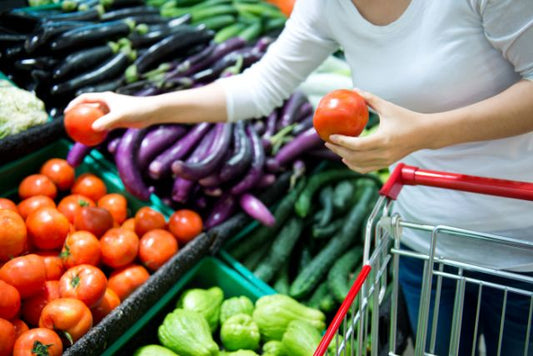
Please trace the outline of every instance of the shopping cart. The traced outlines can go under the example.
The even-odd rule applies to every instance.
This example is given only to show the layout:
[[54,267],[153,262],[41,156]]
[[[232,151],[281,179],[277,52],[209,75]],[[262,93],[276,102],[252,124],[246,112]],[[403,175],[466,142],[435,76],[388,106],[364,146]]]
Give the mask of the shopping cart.
[[[363,266],[350,291],[334,317],[313,356],[332,355],[398,355],[397,347],[399,300],[398,270],[400,256],[423,260],[424,268],[414,349],[415,355],[434,355],[442,284],[446,280],[452,280],[456,286],[450,334],[449,355],[457,355],[461,339],[462,316],[464,311],[464,294],[467,286],[475,285],[478,291],[472,347],[472,356],[476,354],[481,295],[489,289],[500,290],[503,295],[500,318],[497,356],[501,351],[507,298],[512,294],[523,296],[530,303],[523,350],[523,355],[533,355],[530,337],[532,332],[533,298],[533,278],[527,275],[482,266],[435,255],[437,241],[443,234],[463,239],[478,239],[503,246],[517,248],[533,256],[533,243],[490,234],[441,225],[435,226],[405,221],[396,214],[392,214],[392,203],[397,197],[403,185],[420,185],[458,190],[533,201],[533,184],[424,170],[399,163],[381,190],[379,198],[368,220],[365,234]],[[429,252],[424,254],[412,251],[400,244],[402,232],[406,229],[425,231],[431,239]],[[510,287],[505,283],[487,282],[484,278],[470,277],[468,271],[473,271],[478,276],[495,276],[500,281],[519,281],[529,287],[523,288]],[[389,313],[386,326],[381,320],[382,312]],[[380,310],[386,303],[391,309]],[[435,293],[431,293],[433,283],[435,287]],[[383,302],[390,299],[390,304]]]

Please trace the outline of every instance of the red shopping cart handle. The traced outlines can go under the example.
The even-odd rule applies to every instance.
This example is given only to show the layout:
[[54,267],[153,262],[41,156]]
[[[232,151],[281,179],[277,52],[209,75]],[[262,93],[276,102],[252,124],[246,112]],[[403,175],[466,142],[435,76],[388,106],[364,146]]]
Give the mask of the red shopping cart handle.
[[386,196],[391,199],[396,199],[404,185],[419,185],[443,188],[491,195],[526,200],[533,200],[533,183],[524,182],[482,177],[460,174],[427,170],[419,169],[418,167],[410,166],[400,163],[396,167],[380,191],[380,194]]

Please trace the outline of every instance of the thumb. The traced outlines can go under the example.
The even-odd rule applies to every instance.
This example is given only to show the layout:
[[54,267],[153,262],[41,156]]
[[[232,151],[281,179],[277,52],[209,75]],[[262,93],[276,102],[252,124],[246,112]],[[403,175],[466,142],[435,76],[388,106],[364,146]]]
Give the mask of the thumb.
[[96,131],[103,131],[108,130],[112,128],[116,125],[120,118],[119,116],[114,114],[110,112],[110,113],[107,114],[102,116],[95,121],[94,121],[92,125],[92,129]]
[[369,106],[377,112],[380,112],[384,110],[390,103],[387,101],[371,93],[355,88],[354,91],[358,93],[361,97],[363,97],[368,105]]

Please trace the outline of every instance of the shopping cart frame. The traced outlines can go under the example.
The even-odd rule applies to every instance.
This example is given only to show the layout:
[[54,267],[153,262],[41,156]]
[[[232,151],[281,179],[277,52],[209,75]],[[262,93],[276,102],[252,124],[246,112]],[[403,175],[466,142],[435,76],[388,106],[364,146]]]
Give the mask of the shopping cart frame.
[[[533,277],[506,271],[494,269],[441,257],[435,255],[438,236],[443,233],[467,238],[483,240],[515,247],[533,253],[533,243],[492,234],[484,233],[442,225],[428,225],[404,221],[397,215],[391,216],[391,205],[400,193],[403,185],[419,185],[533,201],[533,183],[521,182],[420,169],[400,162],[380,191],[380,196],[369,217],[366,226],[362,269],[325,333],[320,344],[313,356],[323,356],[334,345],[336,355],[352,354],[359,355],[378,355],[379,324],[379,309],[384,297],[389,280],[387,270],[392,266],[392,285],[389,336],[389,355],[395,355],[396,344],[399,285],[397,276],[400,256],[407,256],[424,260],[424,270],[417,331],[415,346],[415,355],[432,355],[435,349],[436,325],[439,309],[440,290],[443,277],[457,280],[450,344],[450,354],[457,354],[459,348],[464,290],[466,283],[480,283],[474,337],[476,337],[482,287],[500,288],[504,290],[504,303],[501,316],[505,315],[507,292],[516,293],[530,297],[530,304],[524,351],[524,355],[528,355],[528,348],[533,316],[533,292],[474,280],[463,275],[463,270],[476,271],[533,285]],[[431,243],[427,255],[402,248],[400,244],[401,229],[408,228],[425,231],[431,233]],[[432,333],[429,341],[430,353],[426,353],[432,284],[433,278],[437,278],[435,307],[433,311]],[[497,350],[501,352],[501,346],[504,323],[502,316]],[[443,271],[443,266],[452,266],[458,269],[458,274],[450,274]],[[374,311],[369,318],[369,307],[371,302]],[[367,338],[370,333],[372,345],[367,345]],[[338,329],[342,326],[343,332],[339,337]],[[434,270],[435,264],[439,266],[439,270]],[[351,352],[346,351],[350,344]],[[473,345],[478,343],[474,338]]]

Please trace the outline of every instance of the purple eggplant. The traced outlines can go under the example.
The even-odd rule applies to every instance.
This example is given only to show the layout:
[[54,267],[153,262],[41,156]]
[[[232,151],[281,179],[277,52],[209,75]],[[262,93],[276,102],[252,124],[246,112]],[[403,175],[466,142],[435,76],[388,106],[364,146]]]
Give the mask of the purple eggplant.
[[92,147],[84,145],[84,144],[77,142],[75,142],[71,147],[68,152],[66,160],[71,166],[76,167],[80,165],[83,161],[85,157],[89,154],[92,149]]
[[214,51],[217,45],[216,43],[212,42],[202,50],[190,56],[183,61],[176,67],[174,71],[169,72],[167,76],[181,75],[189,75],[197,71],[194,67],[198,66],[205,61],[205,59],[209,57]]
[[211,82],[219,77],[224,73],[228,71],[234,74],[238,73],[256,62],[261,58],[262,54],[255,51],[250,47],[245,47],[243,48],[232,51],[216,61],[212,66],[199,72],[193,73],[192,78],[197,82]]
[[257,40],[254,46],[254,50],[255,50],[259,52],[265,52],[270,45],[270,44],[274,42],[274,38],[269,36],[263,36]]
[[308,155],[308,156],[320,158],[333,161],[341,161],[341,156],[338,155],[332,151],[326,148],[319,148],[308,151],[306,154]]
[[266,127],[264,132],[261,138],[262,139],[265,150],[269,151],[271,148],[272,144],[270,140],[273,135],[275,134],[278,120],[278,111],[279,110],[275,109],[267,116],[266,121]]
[[312,127],[313,127],[313,114],[311,113],[310,115],[303,119],[294,126],[291,132],[292,135],[298,135]]
[[204,136],[212,126],[210,123],[205,122],[196,125],[182,138],[157,156],[149,165],[149,176],[154,179],[157,180],[170,175],[171,171],[171,166],[174,161],[181,159],[187,155],[191,150]]
[[184,135],[188,131],[184,125],[174,124],[164,124],[162,125],[156,125],[150,128],[150,131],[146,134],[141,142],[138,153],[138,164],[140,169],[144,171],[144,170],[156,156]]
[[222,181],[229,181],[239,176],[247,169],[251,162],[253,156],[252,145],[246,133],[244,123],[240,121],[235,124],[234,137],[234,142],[235,146],[233,155],[227,160],[225,162],[221,168],[219,174]]
[[217,200],[213,206],[211,211],[205,221],[205,228],[208,229],[218,225],[226,220],[233,215],[237,207],[237,200],[235,196],[231,194],[225,194]]
[[147,129],[128,129],[124,134],[117,148],[115,155],[115,162],[120,177],[127,191],[142,200],[149,200],[150,196],[150,190],[143,180],[141,172],[137,164],[138,150],[143,138],[146,133]]
[[106,147],[108,152],[113,155],[117,152],[116,151],[121,139],[121,137],[116,137],[109,140],[108,139],[107,145]]
[[211,147],[208,154],[202,159],[194,162],[179,160],[175,161],[172,165],[171,168],[174,174],[183,178],[196,181],[211,174],[214,171],[220,166],[229,146],[230,147],[233,128],[233,124],[229,123],[219,123],[215,125],[215,135],[211,143]]
[[320,147],[323,141],[319,137],[314,127],[311,127],[294,138],[293,140],[286,144],[279,150],[274,159],[275,163],[280,167],[285,166],[304,154],[309,150]]
[[305,103],[309,101],[307,97],[301,90],[296,90],[289,98],[286,102],[282,109],[279,122],[277,128],[279,130],[290,125],[296,121],[300,107]]
[[276,175],[274,174],[264,174],[261,178],[256,187],[262,189],[264,189],[270,187],[276,180]]
[[314,109],[311,103],[312,102],[306,101],[300,107],[297,113],[296,114],[296,122],[300,122],[306,118],[310,116],[313,116],[314,112]]
[[239,204],[244,211],[249,215],[257,220],[264,225],[269,226],[273,226],[275,223],[275,218],[268,208],[264,204],[261,200],[249,193],[246,193],[239,197]]
[[263,172],[263,168],[265,161],[265,154],[262,142],[261,140],[255,131],[252,125],[248,125],[246,129],[252,143],[253,153],[253,157],[250,169],[248,171],[241,181],[231,188],[231,193],[235,195],[239,195],[244,193],[255,187],[261,179]]

